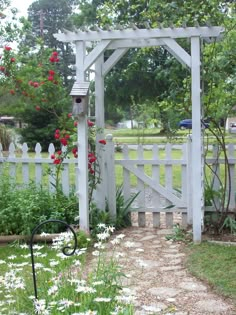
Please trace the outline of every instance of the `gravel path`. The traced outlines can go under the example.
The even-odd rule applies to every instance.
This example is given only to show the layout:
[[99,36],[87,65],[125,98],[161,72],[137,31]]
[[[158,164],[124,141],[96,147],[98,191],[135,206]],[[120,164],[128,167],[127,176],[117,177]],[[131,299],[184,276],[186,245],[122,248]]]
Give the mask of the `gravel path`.
[[146,228],[131,227],[118,232],[126,235],[121,246],[120,250],[125,256],[121,261],[123,268],[128,277],[124,281],[123,285],[129,287],[136,298],[135,303],[135,315],[157,314],[180,315],[205,315],[209,314],[222,315],[236,315],[236,310],[235,306],[231,300],[223,298],[215,293],[205,284],[189,274],[184,265],[185,255],[181,250],[182,245],[165,239],[165,234],[171,234],[173,230],[163,229],[154,229],[150,227]]

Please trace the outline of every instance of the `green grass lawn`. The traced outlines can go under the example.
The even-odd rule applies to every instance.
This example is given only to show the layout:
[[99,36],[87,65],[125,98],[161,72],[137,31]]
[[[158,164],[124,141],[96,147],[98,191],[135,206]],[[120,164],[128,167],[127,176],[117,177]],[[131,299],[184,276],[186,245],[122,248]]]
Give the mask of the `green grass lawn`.
[[212,244],[204,242],[199,245],[193,245],[189,247],[187,252],[188,256],[187,261],[187,266],[191,273],[197,277],[203,280],[207,281],[208,284],[212,285],[215,290],[221,294],[232,298],[236,304],[236,246],[227,246]]

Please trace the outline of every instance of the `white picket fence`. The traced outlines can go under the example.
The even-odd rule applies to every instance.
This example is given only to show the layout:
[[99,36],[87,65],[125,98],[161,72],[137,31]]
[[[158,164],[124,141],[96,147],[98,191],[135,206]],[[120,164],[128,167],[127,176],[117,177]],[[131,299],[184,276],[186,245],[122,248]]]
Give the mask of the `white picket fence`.
[[[129,200],[133,193],[138,192],[139,193],[131,210],[137,213],[139,226],[146,226],[146,213],[152,214],[152,227],[159,227],[164,214],[165,226],[171,227],[175,221],[176,217],[183,226],[191,222],[192,218],[191,205],[192,200],[191,189],[191,185],[194,185],[194,179],[191,179],[191,141],[179,146],[169,144],[161,145],[153,145],[151,149],[152,154],[150,159],[150,145],[149,148],[149,158],[146,157],[147,151],[144,146],[140,145],[134,149],[127,146],[123,146],[122,151],[122,155],[120,159],[115,159],[114,146],[111,137],[107,139],[107,144],[103,153],[104,171],[104,191],[110,208],[115,209],[115,186],[110,182],[114,180],[115,168],[120,177],[116,179],[123,187],[123,191],[125,200]],[[34,153],[29,153],[27,144],[23,144],[22,149],[18,149],[11,143],[8,153],[3,152],[0,143],[0,174],[4,173],[22,184],[28,184],[32,181],[39,185],[48,185],[50,192],[54,190],[55,179],[52,175],[56,168],[50,156],[56,152],[53,144],[49,144],[48,157],[43,157],[40,144],[36,145]],[[71,191],[78,191],[77,171],[77,159],[71,158],[63,160],[63,169],[61,177],[62,189],[67,196]],[[230,186],[227,182],[227,187],[231,186],[230,195],[230,209],[235,210],[235,194],[236,190],[235,169],[236,162],[234,145],[228,145],[228,159],[230,166]],[[213,149],[207,159],[207,163],[211,164],[219,176],[224,164],[224,159],[220,158],[216,164],[217,151]],[[215,190],[219,189],[219,182],[216,176],[213,181]],[[7,171],[3,166],[8,166]],[[50,169],[50,174],[46,171]],[[66,150],[65,146],[61,149]]]
[[[32,182],[39,186],[47,186],[51,192],[55,191],[55,172],[56,166],[50,156],[56,152],[54,145],[50,143],[48,150],[48,157],[43,157],[41,145],[38,142],[35,147],[35,152],[30,152],[26,143],[23,144],[21,150],[17,149],[15,145],[12,142],[7,153],[3,152],[1,143],[0,146],[0,175],[4,174],[8,176],[13,180],[20,185],[27,185]],[[73,158],[66,158],[63,162],[63,166],[61,176],[62,189],[65,195],[69,195],[70,192],[74,190],[78,191],[77,172],[77,160]],[[67,147],[62,147],[63,152]]]

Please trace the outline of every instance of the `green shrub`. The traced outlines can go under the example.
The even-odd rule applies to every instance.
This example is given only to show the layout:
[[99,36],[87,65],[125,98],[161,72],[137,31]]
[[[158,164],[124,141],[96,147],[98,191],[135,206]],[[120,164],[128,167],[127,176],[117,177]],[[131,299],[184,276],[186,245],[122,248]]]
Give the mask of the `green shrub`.
[[[78,215],[78,203],[75,196],[66,197],[61,193],[53,194],[42,188],[36,187],[34,184],[18,189],[6,179],[3,179],[0,185],[0,235],[7,235],[18,234],[29,235],[37,224],[49,219],[58,219],[66,221],[69,224],[73,224],[75,216]],[[45,228],[47,233],[58,233],[65,227],[58,224],[48,224]]]

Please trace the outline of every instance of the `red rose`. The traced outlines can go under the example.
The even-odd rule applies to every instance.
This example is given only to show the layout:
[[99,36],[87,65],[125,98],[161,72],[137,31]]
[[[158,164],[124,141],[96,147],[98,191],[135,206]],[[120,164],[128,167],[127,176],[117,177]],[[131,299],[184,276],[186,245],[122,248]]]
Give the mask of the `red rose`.
[[74,123],[74,127],[77,127],[78,126],[78,122],[76,120]]
[[87,123],[89,127],[93,127],[94,125],[94,123],[92,121],[88,120]]
[[76,152],[74,155],[74,158],[77,158],[78,156],[78,154]]
[[54,60],[55,62],[59,62],[61,60],[59,58],[55,58]]
[[60,150],[56,152],[58,153],[56,154],[61,155],[62,153],[62,151]]
[[49,81],[53,81],[54,79],[54,77],[53,76],[49,76],[48,79]]
[[38,112],[39,111],[41,110],[40,106],[36,106],[35,108]]
[[51,159],[55,159],[55,155],[53,153],[51,156]]
[[55,133],[60,133],[60,131],[61,130],[57,129],[56,128]]
[[106,140],[102,139],[103,140],[99,140],[99,144],[100,143],[104,145],[106,145]]
[[65,138],[61,138],[60,141],[62,145],[66,146],[68,143],[66,139]]
[[78,150],[77,147],[73,147],[75,148],[72,148],[72,153],[75,154],[76,154]]
[[58,52],[54,51],[56,52],[52,52],[52,56],[58,56]]
[[0,71],[4,72],[5,71],[5,67],[4,66],[0,66]]
[[15,95],[15,92],[12,88],[10,91],[10,94]]
[[53,163],[54,164],[61,164],[62,160],[60,159],[55,159]]
[[54,137],[56,138],[54,139],[59,139],[60,138],[60,134],[59,133],[55,133]]
[[89,168],[89,173],[93,175],[94,173],[95,175],[95,171],[91,168]]
[[94,163],[96,161],[96,157],[94,156],[95,157],[91,157],[89,160],[90,163]]
[[9,51],[13,49],[9,46],[5,46],[5,48],[3,48],[7,51]]
[[70,137],[70,135],[66,134],[65,136],[65,140],[66,138],[68,140]]
[[16,60],[16,59],[12,57],[10,60],[11,62],[15,62]]
[[68,115],[68,118],[70,118],[72,117],[72,113],[68,113],[67,117]]
[[51,76],[55,75],[55,71],[51,70],[49,70],[49,75]]
[[50,62],[53,62],[51,63],[55,62],[55,58],[54,57],[51,57],[49,58]]

